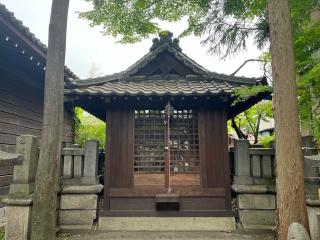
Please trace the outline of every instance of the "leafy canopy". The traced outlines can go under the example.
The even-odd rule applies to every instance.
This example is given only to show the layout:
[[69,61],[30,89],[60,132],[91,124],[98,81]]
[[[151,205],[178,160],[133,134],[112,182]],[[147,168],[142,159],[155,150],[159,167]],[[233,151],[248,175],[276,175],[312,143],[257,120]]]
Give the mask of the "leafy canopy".
[[[255,138],[253,143],[257,143],[260,142],[261,138],[259,135],[261,124],[264,123],[269,122],[273,117],[272,105],[272,101],[268,100],[264,100],[256,104],[250,108],[243,112],[237,115],[234,119],[235,123],[239,129],[241,129],[245,135],[250,135]],[[232,125],[230,121],[228,122],[229,130],[231,125]]]
[[[148,37],[161,31],[158,25],[159,21],[169,21],[174,22],[186,17],[188,21],[188,26],[184,31],[182,35],[194,34],[198,36],[205,36],[203,43],[208,45],[211,52],[225,56],[233,54],[246,48],[248,37],[253,36],[258,47],[261,48],[268,42],[269,35],[269,31],[267,11],[267,0],[85,0],[93,3],[93,10],[80,13],[80,17],[88,19],[92,26],[99,25],[103,26],[105,34],[120,38],[122,43],[132,43]],[[310,12],[317,3],[317,0],[291,0],[292,13],[293,19],[293,31],[298,32],[309,20]]]
[[102,121],[96,118],[85,111],[82,108],[76,107],[74,111],[75,113],[75,124],[76,122],[75,131],[75,142],[80,145],[83,146],[86,141],[91,140],[98,140],[99,142],[99,148],[104,150],[105,146],[105,142],[106,124]]

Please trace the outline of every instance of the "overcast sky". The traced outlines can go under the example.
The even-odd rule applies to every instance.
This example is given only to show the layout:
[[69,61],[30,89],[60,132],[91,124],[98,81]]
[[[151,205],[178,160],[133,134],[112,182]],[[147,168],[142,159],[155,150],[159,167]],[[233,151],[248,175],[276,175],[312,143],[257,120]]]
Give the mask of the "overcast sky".
[[[103,75],[110,74],[124,70],[134,63],[149,51],[154,36],[139,43],[124,45],[117,43],[114,38],[101,34],[101,28],[97,27],[93,28],[90,27],[88,21],[78,18],[77,11],[84,11],[90,9],[91,5],[87,2],[83,0],[70,0],[67,42],[66,64],[79,78],[86,78],[93,64],[97,67],[97,75]],[[200,44],[201,39],[191,36],[180,39],[180,42],[183,52],[206,68],[212,71],[229,74],[234,71],[246,60],[250,58],[256,58],[261,54],[253,45],[248,47],[248,51],[236,55],[225,60],[221,60],[216,56],[211,55],[207,53],[207,47]],[[51,0],[0,0],[10,11],[14,12],[15,16],[23,22],[43,43],[47,44],[48,34],[48,26],[50,14]],[[258,77],[262,75],[261,66],[255,62],[247,65],[238,75],[253,77]],[[176,23],[164,23],[161,25],[166,30],[173,32],[175,36],[179,35],[184,29],[187,24],[183,21]]]

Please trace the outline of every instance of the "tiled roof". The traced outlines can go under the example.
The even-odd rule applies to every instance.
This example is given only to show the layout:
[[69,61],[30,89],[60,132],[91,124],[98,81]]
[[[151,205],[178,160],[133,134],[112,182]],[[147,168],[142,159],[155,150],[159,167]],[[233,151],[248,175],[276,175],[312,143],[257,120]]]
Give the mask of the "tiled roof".
[[[153,45],[150,49],[149,53],[142,58],[126,70],[122,72],[92,79],[78,80],[80,79],[71,80],[68,84],[67,90],[65,90],[65,94],[86,95],[99,95],[103,96],[114,95],[168,95],[207,95],[230,94],[235,90],[242,87],[255,85],[260,83],[267,84],[264,78],[251,78],[239,77],[216,73],[208,70],[198,64],[183,53],[182,52],[177,39],[171,39],[171,36],[164,38],[160,35],[160,39],[157,38],[153,40]],[[160,74],[154,74],[147,76],[140,74],[141,70],[158,57],[163,52],[169,54],[193,73],[182,76],[182,75],[166,73]]]
[[197,80],[175,79],[169,80],[155,80],[133,81],[108,81],[102,84],[93,85],[66,90],[66,93],[72,93],[78,95],[86,94],[91,95],[101,95],[105,96],[112,95],[142,95],[146,96],[153,95],[205,95],[209,94],[212,95],[216,95],[224,93],[229,94],[235,90],[242,87],[247,86],[243,84],[232,83],[220,81],[210,80],[203,80],[199,81]]
[[[43,52],[44,56],[46,56],[47,50],[47,46],[44,44],[31,32],[30,31],[28,27],[24,26],[22,21],[17,19],[14,15],[14,13],[8,10],[5,5],[4,5],[0,3],[0,15],[4,17],[7,21],[11,23],[14,27],[16,29],[19,31],[34,44]],[[72,78],[77,78],[77,77],[69,68],[65,67],[65,70],[66,74]]]

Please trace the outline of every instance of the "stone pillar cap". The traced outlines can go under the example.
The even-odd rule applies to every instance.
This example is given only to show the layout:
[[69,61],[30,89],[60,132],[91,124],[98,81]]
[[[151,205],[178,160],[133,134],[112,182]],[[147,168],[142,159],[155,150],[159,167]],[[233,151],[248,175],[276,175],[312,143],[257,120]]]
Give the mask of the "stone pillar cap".
[[14,154],[5,152],[0,150],[0,167],[2,166],[13,165],[17,165],[22,164],[22,163],[24,159],[23,155],[19,154]]

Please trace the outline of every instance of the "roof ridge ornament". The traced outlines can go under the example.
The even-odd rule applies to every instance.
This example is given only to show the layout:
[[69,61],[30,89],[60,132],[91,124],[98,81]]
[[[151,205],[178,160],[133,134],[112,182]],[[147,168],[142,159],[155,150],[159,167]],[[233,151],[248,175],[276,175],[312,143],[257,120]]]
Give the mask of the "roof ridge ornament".
[[174,48],[178,51],[182,51],[182,50],[179,45],[179,39],[175,38],[173,40],[173,33],[169,31],[163,31],[159,32],[159,38],[155,38],[152,40],[153,44],[151,48],[149,49],[152,51],[161,46],[165,44],[167,44],[167,46],[170,46]]

